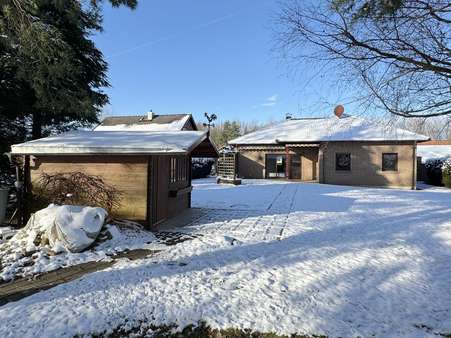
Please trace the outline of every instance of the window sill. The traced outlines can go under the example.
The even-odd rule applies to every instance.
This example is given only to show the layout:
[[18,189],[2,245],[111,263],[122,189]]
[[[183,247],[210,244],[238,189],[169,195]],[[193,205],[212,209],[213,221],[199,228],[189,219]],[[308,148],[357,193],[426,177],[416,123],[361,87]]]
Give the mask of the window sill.
[[192,189],[193,189],[192,186],[177,190],[170,190],[169,193],[169,197],[175,198],[186,194],[191,193]]

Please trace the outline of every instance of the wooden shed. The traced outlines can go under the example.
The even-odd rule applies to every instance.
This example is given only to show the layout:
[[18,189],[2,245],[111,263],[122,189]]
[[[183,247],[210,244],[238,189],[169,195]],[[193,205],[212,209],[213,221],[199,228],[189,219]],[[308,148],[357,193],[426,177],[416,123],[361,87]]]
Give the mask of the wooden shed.
[[81,172],[102,177],[104,182],[118,189],[122,195],[120,206],[114,210],[113,217],[137,221],[152,229],[163,221],[177,214],[191,205],[191,157],[217,157],[218,153],[207,132],[195,131],[162,132],[134,131],[130,132],[120,131],[77,131],[32,141],[12,146],[12,154],[25,156],[26,177],[33,188],[42,173],[54,173]]

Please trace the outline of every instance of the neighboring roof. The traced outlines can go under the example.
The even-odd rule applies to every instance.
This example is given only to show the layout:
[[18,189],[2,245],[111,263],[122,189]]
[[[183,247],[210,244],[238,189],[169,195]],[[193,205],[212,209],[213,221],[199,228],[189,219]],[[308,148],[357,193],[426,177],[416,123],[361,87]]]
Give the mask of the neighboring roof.
[[451,158],[451,144],[445,144],[443,145],[439,144],[433,145],[435,144],[427,144],[427,141],[426,143],[422,143],[417,146],[417,156],[422,158],[422,162],[426,161],[430,159],[442,159]]
[[153,132],[141,131],[75,131],[31,141],[12,146],[12,154],[64,154],[68,155],[97,154],[186,154],[190,152],[208,138],[208,133],[201,131]]
[[147,117],[147,115],[135,116],[117,116],[105,118],[98,126],[93,129],[96,131],[178,131],[182,130],[190,120],[195,131],[197,129],[191,114],[168,114],[166,115],[155,115],[150,121]]
[[349,116],[340,118],[334,116],[330,118],[317,118],[295,119],[288,120],[248,134],[229,141],[231,145],[292,143],[303,142],[338,141],[407,141],[413,140],[420,141],[429,139],[428,137],[405,130],[396,128],[390,126],[367,121],[361,118]]
[[451,147],[451,140],[431,140],[423,142],[422,141],[421,145],[450,145]]

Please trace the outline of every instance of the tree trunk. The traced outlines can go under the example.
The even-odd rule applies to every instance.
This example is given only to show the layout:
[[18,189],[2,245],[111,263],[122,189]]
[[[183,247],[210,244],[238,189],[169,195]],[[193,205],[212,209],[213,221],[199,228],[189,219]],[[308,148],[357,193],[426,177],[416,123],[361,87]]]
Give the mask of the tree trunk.
[[33,113],[32,130],[32,139],[37,139],[42,137],[42,116],[40,112],[35,112]]

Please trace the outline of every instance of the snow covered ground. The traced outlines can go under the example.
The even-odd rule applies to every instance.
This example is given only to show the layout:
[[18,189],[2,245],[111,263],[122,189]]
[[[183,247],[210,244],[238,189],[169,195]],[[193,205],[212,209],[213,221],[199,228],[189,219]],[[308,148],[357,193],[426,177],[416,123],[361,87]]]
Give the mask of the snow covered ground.
[[139,248],[147,248],[150,242],[154,248],[155,235],[133,225],[121,224],[116,224],[107,224],[100,235],[103,239],[98,241],[90,248],[82,252],[73,253],[66,250],[57,251],[49,245],[39,246],[34,245],[33,240],[36,234],[30,233],[28,237],[26,231],[31,232],[30,229],[22,229],[22,236],[18,235],[0,244],[0,283],[1,283],[24,277],[30,277],[62,268],[76,265],[92,261],[110,261],[112,256],[125,250],[131,250]]
[[122,260],[111,268],[85,276],[77,280],[0,307],[0,337],[71,337],[76,334],[105,333],[119,327],[135,327],[141,322],[154,325],[174,324],[181,328],[189,324],[204,321],[213,328],[247,328],[264,332],[318,334],[349,337],[430,337],[451,333],[451,190],[417,191],[365,188],[267,181],[245,181],[243,186],[218,186],[211,180],[200,180],[194,183],[193,206],[207,208],[198,219],[179,230],[193,235],[194,239],[177,244],[148,259],[132,261]]

